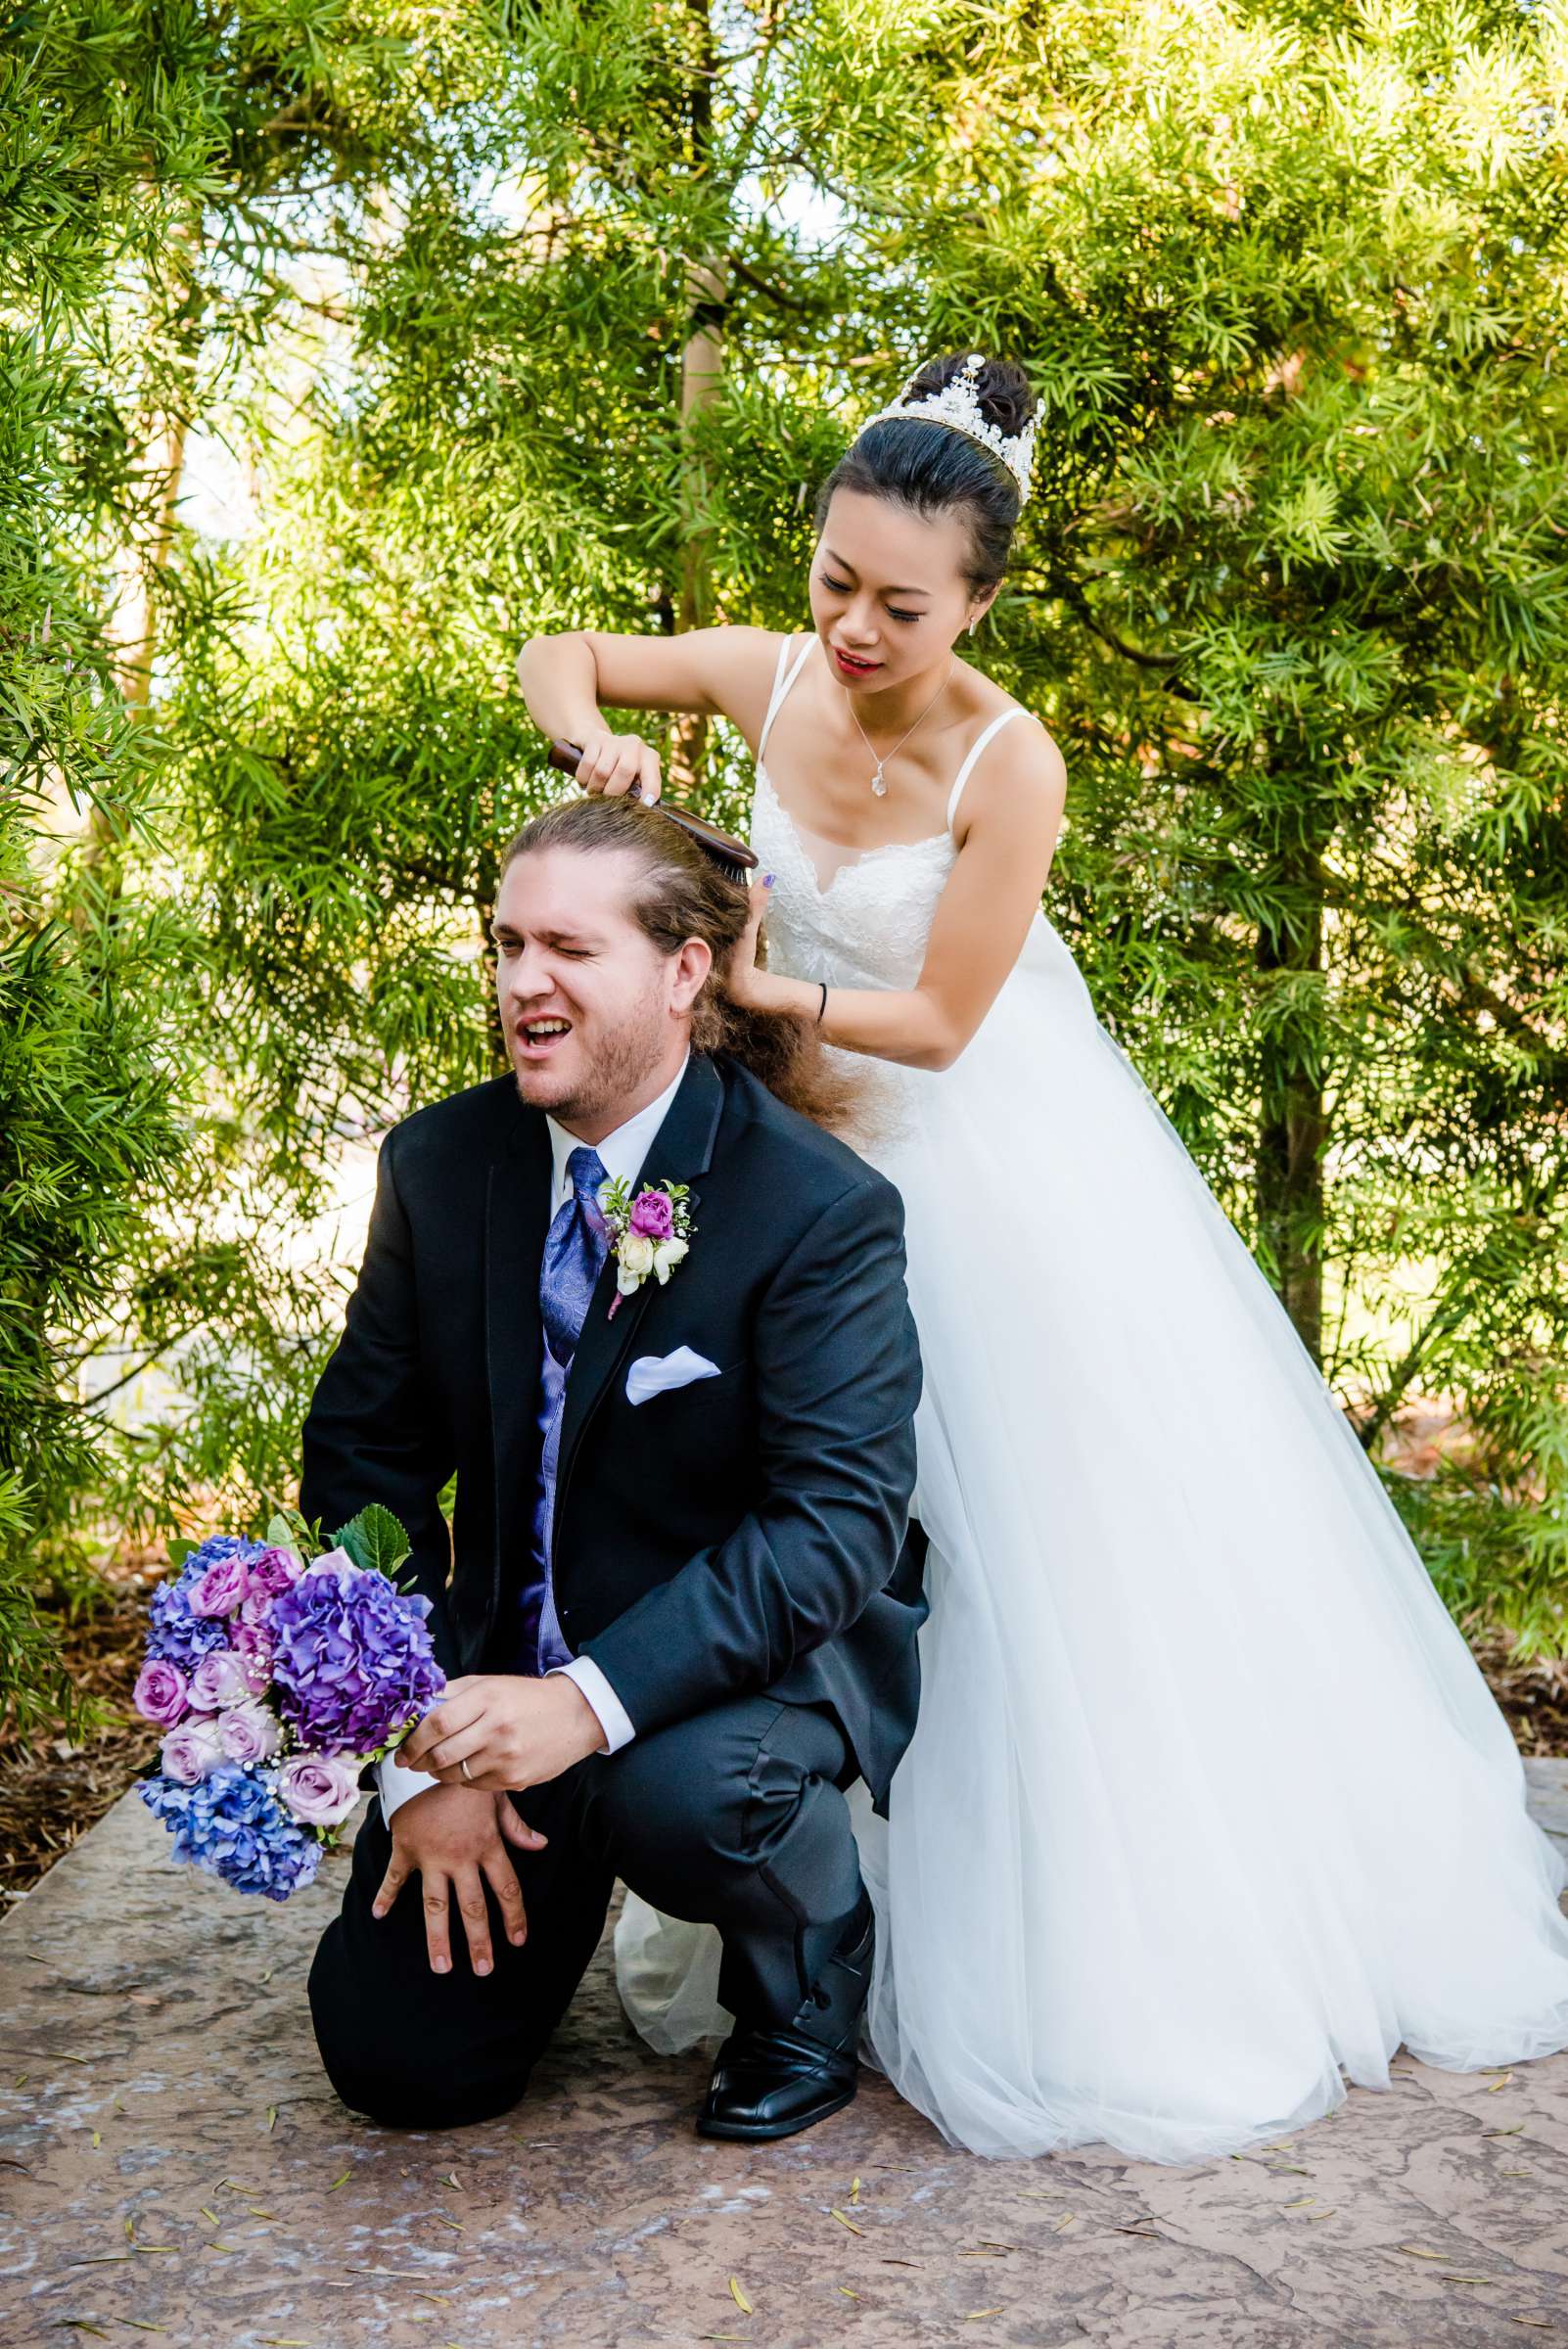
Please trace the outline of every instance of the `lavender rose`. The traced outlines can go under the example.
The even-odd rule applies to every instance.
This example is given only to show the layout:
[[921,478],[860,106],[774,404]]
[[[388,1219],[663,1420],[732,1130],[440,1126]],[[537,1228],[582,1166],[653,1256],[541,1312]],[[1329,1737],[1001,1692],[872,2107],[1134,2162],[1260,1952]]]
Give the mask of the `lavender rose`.
[[249,1568],[239,1556],[228,1556],[214,1561],[206,1569],[189,1593],[189,1604],[193,1613],[204,1618],[224,1617],[235,1614],[246,1597],[249,1584]]
[[314,1559],[304,1571],[307,1577],[327,1575],[334,1577],[340,1584],[360,1571],[346,1551],[341,1547],[336,1547]]
[[341,1824],[354,1809],[360,1791],[353,1766],[335,1756],[305,1752],[290,1759],[279,1771],[278,1797],[293,1816],[307,1825],[328,1828]]
[[166,1728],[175,1727],[190,1709],[186,1679],[174,1664],[155,1658],[145,1663],[137,1679],[133,1692],[133,1702],[137,1711],[147,1720]]
[[289,1550],[269,1545],[249,1566],[249,1598],[270,1598],[290,1587],[304,1572],[301,1562]]
[[633,1204],[629,1221],[629,1228],[632,1233],[656,1241],[669,1239],[673,1233],[673,1203],[667,1192],[650,1188],[642,1192]]
[[222,1712],[218,1721],[218,1737],[225,1758],[242,1765],[271,1759],[281,1742],[281,1729],[278,1721],[265,1705],[250,1698]]
[[170,1729],[161,1742],[161,1766],[165,1775],[183,1785],[192,1785],[204,1778],[225,1759],[218,1732],[217,1716],[193,1713],[180,1725]]
[[195,1708],[205,1712],[213,1712],[242,1703],[253,1694],[245,1659],[231,1648],[218,1648],[201,1657],[191,1678],[191,1698]]

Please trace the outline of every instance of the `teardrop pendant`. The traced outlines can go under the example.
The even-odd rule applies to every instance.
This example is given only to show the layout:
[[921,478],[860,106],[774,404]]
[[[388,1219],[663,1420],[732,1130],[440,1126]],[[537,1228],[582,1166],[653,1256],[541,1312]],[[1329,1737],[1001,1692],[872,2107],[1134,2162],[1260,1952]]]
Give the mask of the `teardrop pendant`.
[[884,778],[884,769],[888,760],[901,750],[916,729],[933,711],[951,678],[956,663],[956,655],[950,655],[948,670],[937,692],[917,718],[888,753],[879,758],[848,695],[849,713],[867,750],[876,761],[870,781],[871,794],[879,799],[887,795],[889,788]]

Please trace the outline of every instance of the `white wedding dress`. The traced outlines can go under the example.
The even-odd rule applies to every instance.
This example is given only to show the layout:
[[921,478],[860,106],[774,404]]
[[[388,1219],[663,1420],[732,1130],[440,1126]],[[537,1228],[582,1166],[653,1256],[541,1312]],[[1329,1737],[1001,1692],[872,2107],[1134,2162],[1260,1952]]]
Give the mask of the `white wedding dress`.
[[[856,1829],[880,1925],[867,2049],[899,2091],[956,2143],[999,2157],[1103,2141],[1134,2157],[1187,2162],[1274,2138],[1331,2110],[1352,2083],[1383,2087],[1397,2048],[1454,2071],[1503,2065],[1568,2047],[1568,1928],[1556,1901],[1567,1870],[1525,1813],[1523,1772],[1507,1727],[1376,1478],[1283,1312],[1149,1092],[1101,1026],[1064,943],[1038,915],[1016,968],[958,1063],[937,1075],[855,1059],[875,1089],[880,1128],[864,1149],[903,1192],[909,1285],[925,1363],[914,1509],[930,1539],[920,1720],[882,1821],[857,1788]],[[843,988],[911,988],[951,862],[953,810],[988,726],[956,780],[945,835],[869,852],[822,880],[761,764],[774,715],[815,641],[778,678],[758,755],[752,841],[776,879],[768,919],[772,967]],[[714,1930],[667,1921],[633,1899],[617,1931],[618,1977],[632,2021],[664,2052],[721,2029]]]

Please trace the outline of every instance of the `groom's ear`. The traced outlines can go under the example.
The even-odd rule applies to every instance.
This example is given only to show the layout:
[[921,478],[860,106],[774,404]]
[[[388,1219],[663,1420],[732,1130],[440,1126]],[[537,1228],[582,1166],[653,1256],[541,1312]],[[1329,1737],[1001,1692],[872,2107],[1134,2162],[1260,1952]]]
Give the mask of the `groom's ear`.
[[689,1013],[713,966],[712,950],[706,942],[696,937],[686,941],[672,959],[670,1005],[672,1011],[682,1016]]

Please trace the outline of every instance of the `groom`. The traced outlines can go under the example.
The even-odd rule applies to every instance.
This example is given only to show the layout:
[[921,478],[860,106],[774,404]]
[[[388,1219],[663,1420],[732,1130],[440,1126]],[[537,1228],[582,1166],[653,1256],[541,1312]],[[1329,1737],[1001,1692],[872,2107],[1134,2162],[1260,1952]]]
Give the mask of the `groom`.
[[[447,1692],[390,1765],[356,1842],[343,1909],[320,1942],[308,1987],[323,2063],[345,2102],[388,2124],[431,2128],[485,2119],[516,2101],[596,1948],[617,1876],[668,1913],[716,1924],[724,1946],[719,1995],[734,2018],[697,2125],[706,2136],[769,2140],[808,2126],[851,2100],[874,1935],[843,1790],[863,1775],[879,1808],[915,1722],[922,1546],[908,1525],[920,1362],[905,1296],[899,1197],[855,1155],[780,1103],[735,1059],[692,1049],[693,1017],[711,1030],[716,929],[709,868],[659,810],[589,798],[536,817],[509,851],[494,913],[499,1005],[514,1074],[420,1111],[388,1135],[359,1282],[304,1426],[302,1509],[329,1529],[371,1500],[387,1503],[406,1524]],[[618,1265],[598,1198],[605,1179],[688,1185],[689,1250],[616,1303]],[[438,1500],[456,1474],[450,1537]]]

